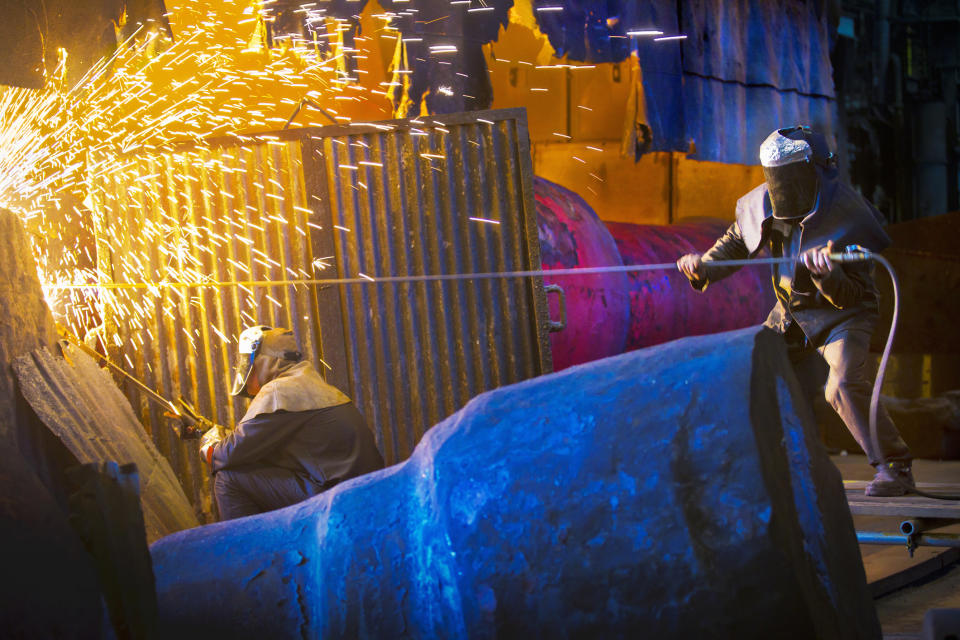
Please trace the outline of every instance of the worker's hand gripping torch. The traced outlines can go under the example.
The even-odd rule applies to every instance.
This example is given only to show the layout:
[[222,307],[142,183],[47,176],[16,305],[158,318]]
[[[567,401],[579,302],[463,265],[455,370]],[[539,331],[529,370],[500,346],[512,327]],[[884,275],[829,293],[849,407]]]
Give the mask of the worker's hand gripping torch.
[[182,398],[178,399],[179,408],[177,414],[166,413],[166,417],[174,419],[173,428],[181,440],[199,440],[199,452],[202,459],[212,465],[213,447],[225,437],[225,429],[221,426],[200,415],[193,406]]
[[203,433],[200,439],[199,453],[201,457],[208,465],[212,465],[213,460],[214,446],[220,442],[224,436],[224,431],[218,424]]
[[177,413],[165,412],[165,417],[172,420],[172,428],[181,440],[193,440],[201,438],[204,434],[212,429],[216,429],[222,434],[223,428],[203,416],[188,402],[180,397],[177,402],[178,406]]
[[827,255],[832,262],[840,263],[864,262],[874,258],[873,252],[859,245],[848,245],[840,252],[832,252]]
[[213,445],[222,440],[226,434],[224,428],[201,415],[192,405],[182,398],[175,404],[161,395],[127,372],[113,363],[106,357],[83,343],[65,327],[58,325],[58,329],[65,340],[89,355],[101,360],[118,373],[124,376],[145,393],[148,399],[172,410],[164,412],[164,416],[172,421],[171,427],[181,440],[193,440],[200,439],[200,454],[208,463],[212,462]]

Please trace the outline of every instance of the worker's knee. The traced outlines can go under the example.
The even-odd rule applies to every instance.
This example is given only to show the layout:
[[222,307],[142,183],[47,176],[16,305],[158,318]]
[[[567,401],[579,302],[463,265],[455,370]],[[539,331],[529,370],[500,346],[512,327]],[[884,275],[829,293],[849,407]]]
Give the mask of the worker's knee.
[[829,405],[835,409],[843,402],[844,393],[838,380],[832,377],[827,380],[824,390],[824,396]]
[[264,510],[246,486],[244,473],[225,470],[217,473],[214,478],[213,491],[219,512],[221,521],[260,513]]
[[215,474],[213,482],[213,494],[218,503],[228,500],[235,499],[245,494],[238,485],[237,479],[233,473],[229,471],[221,471]]
[[236,480],[235,475],[232,471],[224,470],[216,473],[214,477],[214,492],[228,491],[236,487]]
[[865,379],[848,376],[830,375],[824,389],[824,394],[825,398],[830,405],[836,409],[840,406],[849,404],[856,398],[864,395],[869,396],[871,389],[870,385]]

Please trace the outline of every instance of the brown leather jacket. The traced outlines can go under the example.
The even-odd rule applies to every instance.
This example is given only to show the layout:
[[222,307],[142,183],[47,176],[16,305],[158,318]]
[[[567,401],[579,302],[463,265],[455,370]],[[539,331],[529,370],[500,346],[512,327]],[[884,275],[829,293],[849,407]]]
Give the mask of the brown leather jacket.
[[[842,323],[872,331],[877,319],[878,305],[873,262],[839,264],[826,276],[816,277],[799,263],[792,265],[772,265],[772,279],[777,301],[764,324],[783,334],[794,321],[814,345],[825,339],[831,329]],[[813,212],[801,220],[793,233],[800,233],[799,242],[792,243],[798,254],[833,240],[838,251],[849,244],[858,244],[876,252],[889,245],[889,239],[882,227],[882,216],[873,206],[832,174],[821,172],[821,187],[819,201]],[[737,204],[737,220],[703,257],[704,261],[754,258],[765,249],[774,257],[781,257],[791,244],[783,241],[772,216],[766,184],[762,184],[741,198]],[[691,281],[692,286],[702,292],[710,284],[735,272],[739,267],[710,266],[706,264],[706,278]]]

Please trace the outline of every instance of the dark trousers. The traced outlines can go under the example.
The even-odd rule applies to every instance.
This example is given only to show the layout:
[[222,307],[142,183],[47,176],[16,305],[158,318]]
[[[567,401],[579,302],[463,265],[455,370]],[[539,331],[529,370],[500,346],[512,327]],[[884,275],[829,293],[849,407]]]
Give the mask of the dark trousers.
[[913,457],[881,402],[877,414],[877,431],[880,451],[876,451],[870,436],[869,410],[873,384],[872,370],[868,361],[871,331],[860,326],[851,327],[842,325],[833,329],[820,345],[811,344],[794,324],[785,334],[791,359],[795,366],[809,370],[809,362],[804,362],[815,352],[821,356],[829,368],[824,393],[826,399],[843,421],[851,434],[866,454],[871,465],[880,464],[881,452],[887,462],[909,463]]
[[251,467],[238,469],[222,470],[216,473],[214,481],[214,494],[222,521],[256,514],[288,506],[300,502],[321,492],[319,485],[303,475],[278,467]]

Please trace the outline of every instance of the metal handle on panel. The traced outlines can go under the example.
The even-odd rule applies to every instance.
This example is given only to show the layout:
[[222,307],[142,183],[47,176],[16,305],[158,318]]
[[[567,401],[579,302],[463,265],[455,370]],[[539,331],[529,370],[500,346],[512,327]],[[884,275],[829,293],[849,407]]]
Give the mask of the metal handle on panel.
[[567,318],[565,294],[564,290],[559,285],[553,284],[543,286],[545,293],[557,293],[560,307],[560,321],[555,321],[548,318],[547,325],[548,332],[559,332],[566,328]]

